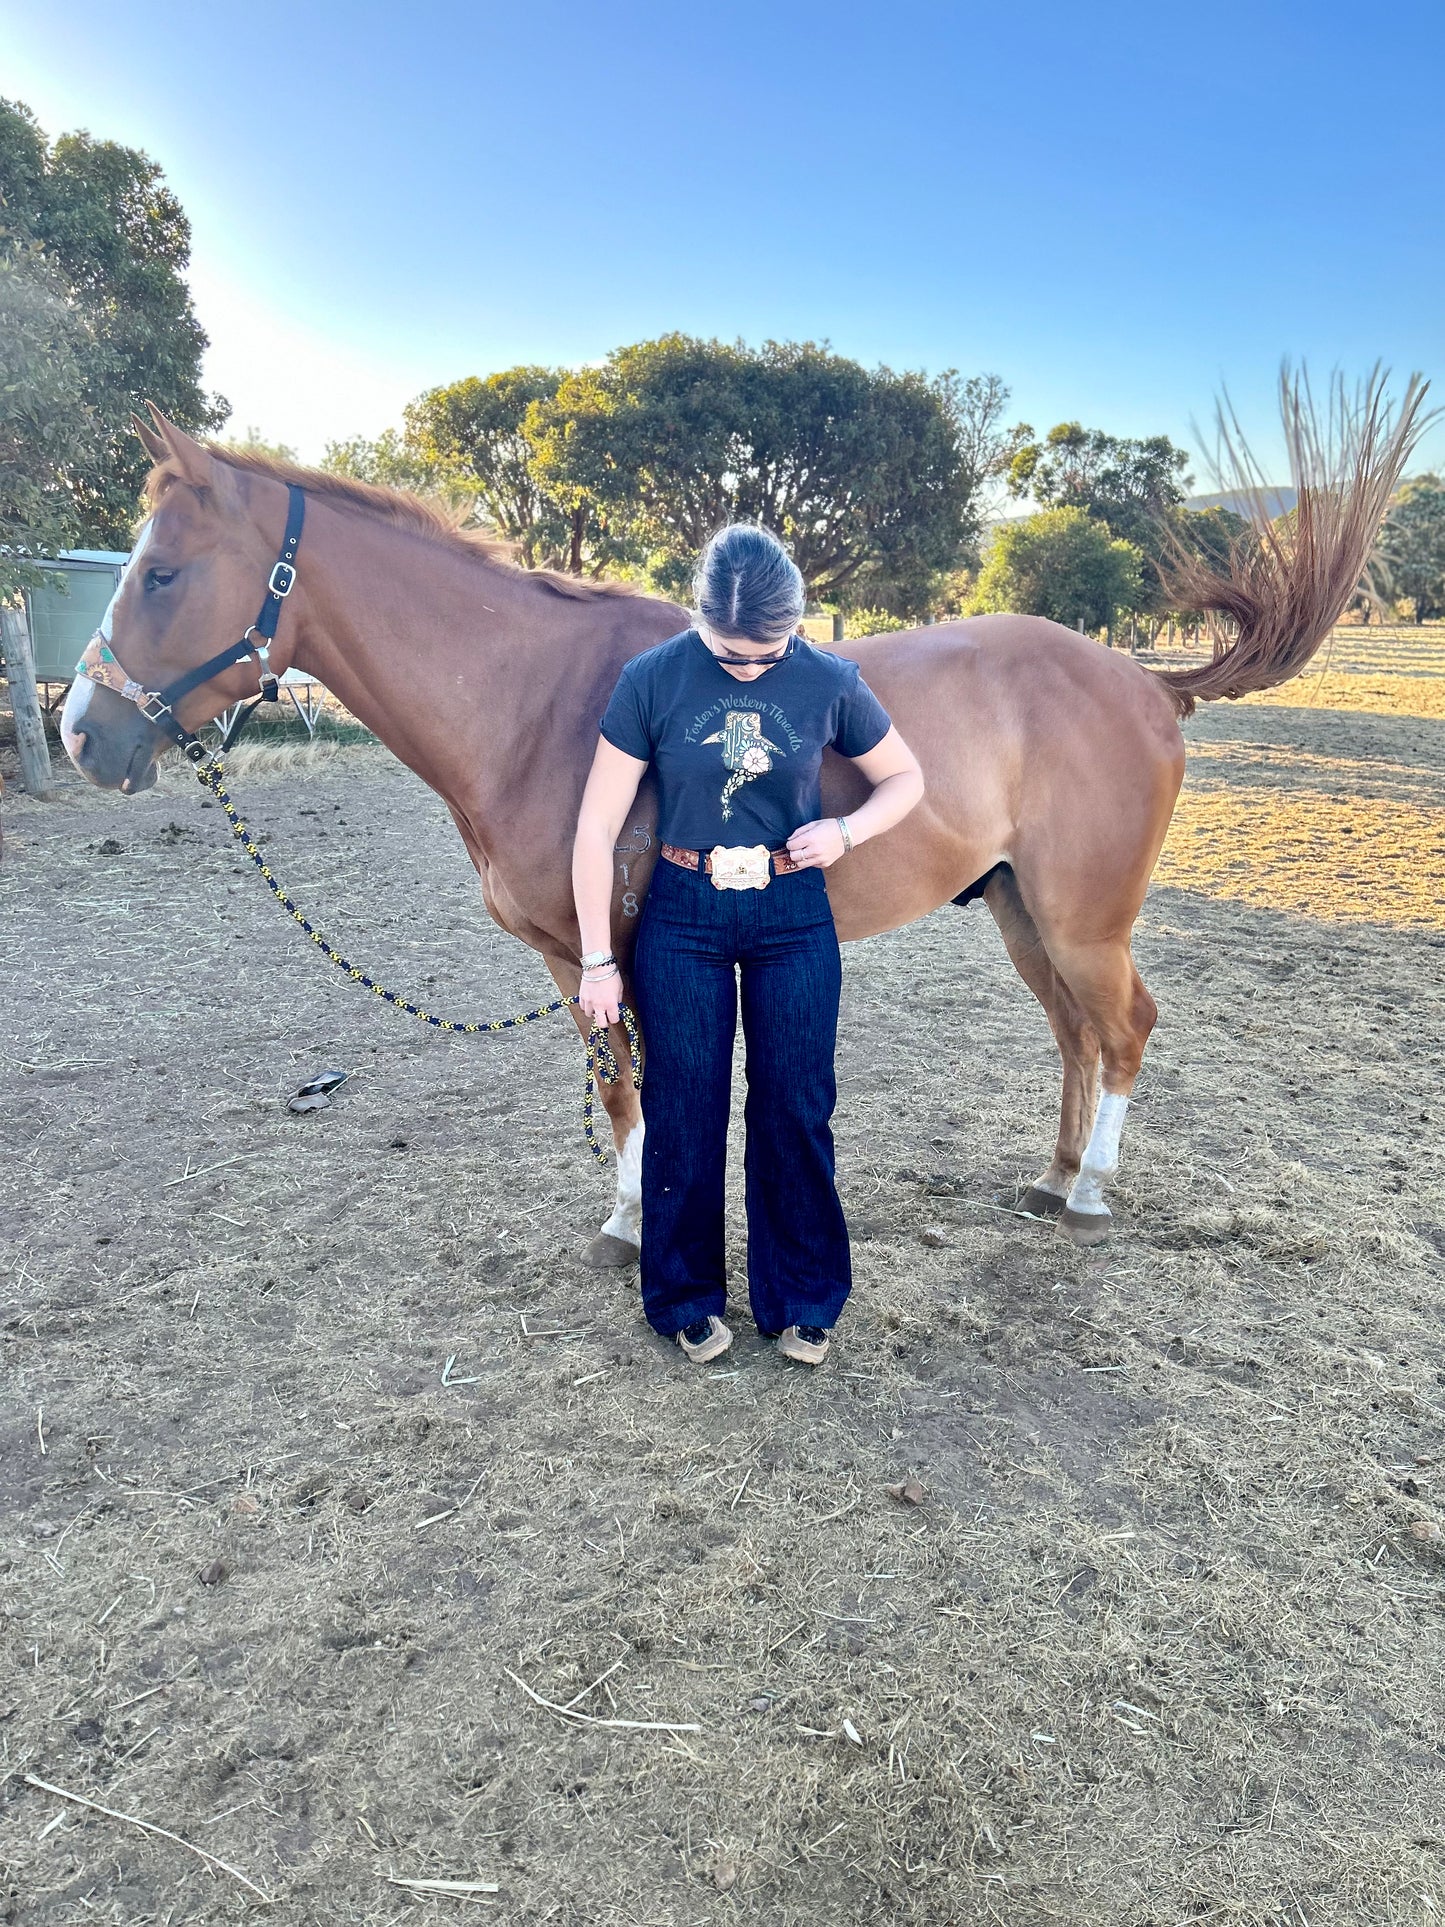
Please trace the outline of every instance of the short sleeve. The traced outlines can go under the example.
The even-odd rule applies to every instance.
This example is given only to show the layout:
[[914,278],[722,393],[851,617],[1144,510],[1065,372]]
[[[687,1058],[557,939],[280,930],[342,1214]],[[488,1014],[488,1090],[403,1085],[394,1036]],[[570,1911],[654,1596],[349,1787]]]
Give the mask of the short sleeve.
[[891,727],[891,718],[858,671],[850,681],[839,703],[837,726],[831,744],[840,754],[849,757],[861,756],[877,746]]
[[647,699],[628,663],[624,667],[600,721],[601,734],[611,743],[625,753],[643,761],[650,761],[655,750],[649,723]]

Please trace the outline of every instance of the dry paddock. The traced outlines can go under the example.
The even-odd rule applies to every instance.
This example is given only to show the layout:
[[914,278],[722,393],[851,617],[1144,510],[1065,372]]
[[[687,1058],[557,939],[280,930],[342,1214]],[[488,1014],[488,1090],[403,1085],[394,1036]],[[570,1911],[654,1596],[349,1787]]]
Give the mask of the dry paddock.
[[[133,803],[67,786],[49,807],[9,794],[3,916],[3,1660],[0,1664],[0,1918],[42,1926],[235,1921],[250,1911],[318,1927],[466,1916],[618,1927],[861,1922],[1303,1927],[1445,1921],[1441,1314],[1445,646],[1412,635],[1339,643],[1328,675],[1192,723],[1190,781],[1137,944],[1162,1013],[1126,1138],[1115,1242],[1087,1255],[1009,1209],[1050,1145],[1058,1080],[1047,1032],[980,909],[949,910],[847,953],[839,1142],[858,1288],[829,1367],[814,1377],[783,1367],[745,1324],[727,1367],[698,1374],[645,1332],[631,1276],[587,1272],[574,1255],[608,1208],[579,1136],[579,1051],[566,1020],[475,1042],[429,1035],[351,990],[296,939],[179,771]],[[254,756],[236,780],[279,870],[355,951],[444,1011],[503,1013],[546,993],[535,958],[491,928],[441,804],[381,752],[358,747],[314,758]],[[332,1063],[353,1074],[330,1111],[292,1117],[285,1094]],[[35,1780],[170,1831],[161,1838],[37,1788]]]

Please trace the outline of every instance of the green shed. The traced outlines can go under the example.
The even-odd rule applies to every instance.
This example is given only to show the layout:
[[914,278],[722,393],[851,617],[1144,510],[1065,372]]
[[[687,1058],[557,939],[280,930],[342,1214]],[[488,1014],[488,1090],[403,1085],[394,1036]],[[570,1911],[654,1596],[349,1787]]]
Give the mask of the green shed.
[[37,682],[71,682],[77,662],[95,631],[112,597],[128,557],[125,552],[67,551],[43,566],[66,579],[68,594],[50,586],[26,593],[26,602]]

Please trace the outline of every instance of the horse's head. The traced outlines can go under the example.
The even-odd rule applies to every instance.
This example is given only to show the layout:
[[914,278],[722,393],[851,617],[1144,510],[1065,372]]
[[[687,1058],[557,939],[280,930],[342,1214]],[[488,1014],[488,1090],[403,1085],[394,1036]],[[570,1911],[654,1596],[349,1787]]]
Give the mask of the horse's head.
[[[126,571],[96,634],[129,680],[146,691],[158,691],[244,635],[257,616],[287,519],[287,493],[281,481],[225,462],[152,409],[154,427],[134,423],[155,464],[146,485],[153,512],[142,528]],[[123,694],[81,675],[73,682],[62,712],[61,737],[73,762],[91,783],[131,794],[154,785],[157,760],[170,739]],[[234,664],[194,689],[176,705],[177,721],[194,731],[233,703],[257,692],[259,672],[253,659]],[[295,616],[281,624],[270,665],[278,675],[290,664]]]

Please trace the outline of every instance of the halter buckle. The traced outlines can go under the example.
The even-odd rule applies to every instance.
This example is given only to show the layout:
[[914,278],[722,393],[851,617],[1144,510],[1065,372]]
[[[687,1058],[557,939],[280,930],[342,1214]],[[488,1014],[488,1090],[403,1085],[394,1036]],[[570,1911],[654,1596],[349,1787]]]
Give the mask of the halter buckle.
[[243,640],[250,643],[251,652],[258,664],[258,684],[261,700],[273,703],[279,701],[279,677],[270,664],[270,639],[251,640],[259,635],[253,624],[247,631]]
[[162,726],[162,719],[172,714],[170,706],[163,701],[159,693],[150,693],[143,701],[139,701],[137,706],[145,719],[158,727]]
[[278,561],[273,567],[268,584],[269,593],[283,599],[291,593],[296,581],[296,571],[293,565],[284,561]]

